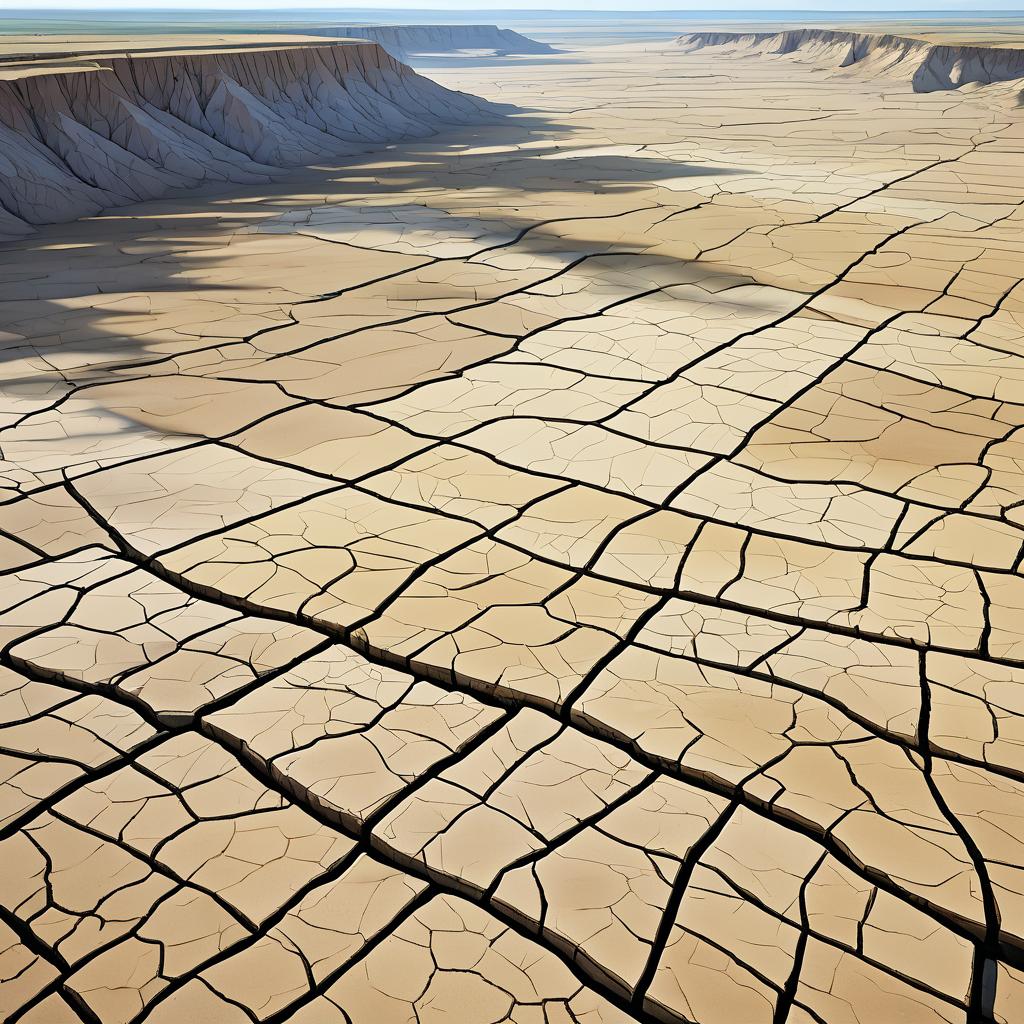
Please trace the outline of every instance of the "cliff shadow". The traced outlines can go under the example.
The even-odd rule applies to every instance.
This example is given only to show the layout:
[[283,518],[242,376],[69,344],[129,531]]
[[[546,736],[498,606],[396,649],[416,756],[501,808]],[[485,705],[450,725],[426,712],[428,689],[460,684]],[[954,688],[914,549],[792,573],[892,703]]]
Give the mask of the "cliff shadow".
[[[471,222],[480,235],[514,236],[548,217],[533,197],[564,195],[575,216],[559,218],[600,225],[588,233],[561,222],[555,235],[543,226],[522,236],[513,251],[524,256],[554,247],[568,253],[605,252],[617,238],[615,220],[588,219],[588,204],[607,194],[635,196],[637,208],[653,205],[658,182],[744,173],[744,168],[691,164],[643,153],[640,147],[618,147],[628,152],[605,153],[553,119],[533,113],[369,151],[336,164],[294,169],[263,185],[180,192],[156,201],[112,209],[94,218],[40,228],[34,235],[0,244],[0,410],[7,422],[57,402],[76,388],[149,373],[146,366],[183,352],[241,342],[291,323],[291,307],[344,293],[433,260],[371,248],[335,262],[320,240],[286,228],[309,210],[430,206]],[[689,262],[662,256],[650,261],[663,279]],[[730,287],[738,280],[736,272],[702,263],[702,272]],[[614,244],[600,262],[627,275],[626,263],[616,266]],[[611,300],[631,287],[600,281]],[[273,224],[286,226],[276,237],[257,229]],[[473,263],[471,275],[491,272]],[[174,372],[174,364],[165,363],[159,373]],[[481,213],[493,199],[493,213]],[[629,250],[645,242],[633,239]],[[679,196],[683,207],[692,196]]]

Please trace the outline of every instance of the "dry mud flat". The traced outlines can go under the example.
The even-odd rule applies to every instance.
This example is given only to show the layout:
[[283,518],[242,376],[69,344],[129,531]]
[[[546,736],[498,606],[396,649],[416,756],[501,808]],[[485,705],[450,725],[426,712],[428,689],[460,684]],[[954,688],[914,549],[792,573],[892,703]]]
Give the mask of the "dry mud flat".
[[0,621],[4,784],[0,838],[0,1015],[13,1023],[608,1024],[639,1020],[718,1024],[1014,1024],[1024,1018],[1024,590],[1023,125],[1003,86],[915,93],[907,80],[711,49],[607,50],[452,70],[441,83],[530,109],[499,124],[458,130],[218,198],[176,198],[40,231],[0,250],[3,360]]

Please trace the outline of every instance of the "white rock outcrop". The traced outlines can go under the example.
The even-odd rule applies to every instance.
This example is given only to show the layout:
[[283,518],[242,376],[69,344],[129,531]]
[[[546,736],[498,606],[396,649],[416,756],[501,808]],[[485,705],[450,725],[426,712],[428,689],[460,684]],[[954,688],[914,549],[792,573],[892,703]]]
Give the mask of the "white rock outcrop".
[[325,34],[370,40],[376,42],[394,56],[401,59],[413,54],[457,52],[461,50],[484,51],[498,55],[542,54],[556,52],[550,45],[532,39],[517,32],[492,25],[407,25],[403,26],[348,26],[317,30],[312,34]]
[[270,180],[279,168],[357,153],[388,142],[429,136],[445,125],[474,123],[499,117],[498,108],[472,96],[447,89],[419,75],[372,42],[115,57],[98,61],[95,67],[8,70],[0,80],[0,238],[30,232],[31,225],[67,221],[112,207],[165,195],[173,189],[194,187],[207,183],[256,183]]
[[738,54],[786,55],[794,53],[827,67],[854,68],[867,74],[909,79],[915,92],[928,92],[958,88],[965,85],[986,85],[1024,79],[1024,48],[936,44],[923,40],[893,35],[822,29],[800,29],[775,32],[697,32],[679,36],[677,43],[688,50],[722,46]]

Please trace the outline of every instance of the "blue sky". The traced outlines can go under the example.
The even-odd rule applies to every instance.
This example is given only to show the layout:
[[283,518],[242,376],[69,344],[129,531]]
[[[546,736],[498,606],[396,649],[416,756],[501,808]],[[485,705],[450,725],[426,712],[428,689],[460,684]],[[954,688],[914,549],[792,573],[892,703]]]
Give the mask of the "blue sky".
[[273,11],[283,15],[290,11],[318,9],[342,11],[356,8],[476,11],[482,14],[492,10],[601,10],[624,11],[651,10],[678,11],[694,10],[711,13],[715,11],[746,11],[803,10],[825,12],[870,11],[968,11],[976,13],[990,11],[1019,12],[1024,0],[984,0],[973,5],[967,0],[773,0],[632,0],[500,0],[496,3],[479,0],[362,0],[347,5],[336,0],[298,0],[294,3],[285,3],[280,0],[0,0],[0,10],[11,9],[136,10],[146,9],[211,11],[217,9]]

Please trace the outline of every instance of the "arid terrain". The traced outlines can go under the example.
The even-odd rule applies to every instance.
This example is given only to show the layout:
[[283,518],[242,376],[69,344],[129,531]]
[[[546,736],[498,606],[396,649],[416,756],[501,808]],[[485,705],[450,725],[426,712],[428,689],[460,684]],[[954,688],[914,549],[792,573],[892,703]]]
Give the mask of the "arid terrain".
[[370,43],[177,49],[173,54],[0,65],[0,234],[0,759],[0,1018],[16,1024],[1019,1024],[1024,1020],[1024,81],[1013,47],[981,52],[846,36],[687,35],[676,41],[430,61],[422,81]]

